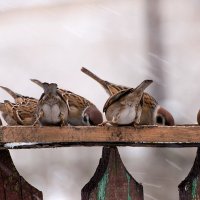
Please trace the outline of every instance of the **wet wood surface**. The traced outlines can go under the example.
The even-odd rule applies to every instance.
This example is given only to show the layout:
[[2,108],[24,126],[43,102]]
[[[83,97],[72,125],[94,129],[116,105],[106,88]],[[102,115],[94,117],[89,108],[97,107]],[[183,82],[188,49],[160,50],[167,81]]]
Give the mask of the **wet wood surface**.
[[128,127],[114,127],[110,126],[102,127],[97,126],[97,127],[39,127],[22,126],[10,127],[6,126],[4,127],[0,127],[0,148],[37,148],[54,147],[77,146],[139,146],[162,147],[200,147],[200,126],[194,125],[189,125],[181,126],[158,126],[138,126],[137,128],[126,126]]

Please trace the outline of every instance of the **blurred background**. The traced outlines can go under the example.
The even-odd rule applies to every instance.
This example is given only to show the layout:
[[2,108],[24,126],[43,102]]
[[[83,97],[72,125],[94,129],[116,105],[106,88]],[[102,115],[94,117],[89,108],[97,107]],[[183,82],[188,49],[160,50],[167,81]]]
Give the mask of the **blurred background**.
[[[83,65],[101,77],[111,82],[134,87],[147,78],[153,79],[154,83],[146,90],[158,100],[158,102],[173,114],[177,124],[196,123],[196,117],[199,107],[200,92],[198,83],[200,71],[200,0],[170,0],[166,1],[156,0],[41,0],[28,1],[24,0],[0,0],[0,71],[1,75],[0,84],[22,94],[39,98],[42,92],[40,88],[28,80],[34,77],[42,81],[56,82],[60,88],[65,88],[85,97],[95,103],[101,111],[108,96],[99,84],[83,74],[80,69]],[[81,189],[93,175],[98,164],[102,148],[88,147],[75,147],[69,148],[26,150],[12,150],[11,154],[18,171],[30,183],[42,191],[45,200],[79,200]],[[119,149],[123,161],[128,170],[138,182],[144,185],[145,200],[178,200],[178,184],[185,178],[192,167],[196,152],[196,148],[158,148],[124,147]],[[5,99],[12,100],[7,93],[0,90],[0,102]]]

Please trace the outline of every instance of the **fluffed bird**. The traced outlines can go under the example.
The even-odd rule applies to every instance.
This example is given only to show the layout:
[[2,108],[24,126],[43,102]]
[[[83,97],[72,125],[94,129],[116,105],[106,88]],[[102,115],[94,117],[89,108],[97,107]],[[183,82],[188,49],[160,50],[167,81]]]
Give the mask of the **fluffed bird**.
[[48,83],[44,82],[46,83],[42,83],[42,88],[43,86],[44,91],[41,96],[38,102],[36,114],[37,114],[37,118],[35,123],[39,122],[38,121],[42,124],[40,125],[49,126],[58,125],[62,126],[67,125],[68,121],[68,110],[69,112],[68,106],[66,102],[63,97],[57,89],[57,84],[53,83]]
[[8,88],[3,86],[0,86],[1,88],[7,92],[14,98],[15,102],[16,103],[12,103],[9,101],[4,101],[4,103],[1,103],[0,108],[0,110],[4,119],[7,123],[9,125],[33,125],[33,122],[34,124],[36,118],[35,113],[38,100],[34,98],[26,96],[24,96],[15,92]]
[[[174,125],[174,119],[172,115],[167,110],[160,106],[159,105],[155,99],[150,95],[148,93],[144,92],[141,100],[142,110],[142,112],[140,120],[140,124],[145,125],[149,125],[160,124],[159,117],[157,117],[157,113],[160,116],[167,117],[163,119],[166,125],[167,124]],[[122,90],[130,88],[125,86],[115,84],[107,81],[100,78],[96,75],[87,69],[83,67],[82,66],[81,71],[84,73],[89,76],[93,79],[97,81],[105,90],[108,94],[110,96],[111,96],[117,93]]]
[[35,114],[36,109],[35,107],[31,107],[24,104],[16,103],[17,104],[11,102],[7,100],[5,100],[4,103],[0,103],[0,111],[2,112],[2,116],[8,125],[12,126],[17,125],[33,125],[36,119]]
[[[65,100],[68,105],[69,109],[68,123],[71,125],[76,126],[84,126],[97,125],[103,122],[103,119],[102,114],[97,108],[95,105],[85,98],[70,91],[58,88],[57,90],[58,90]],[[42,87],[42,82],[38,80],[34,79],[31,79],[31,81],[37,84],[41,87]]]
[[142,98],[144,90],[154,81],[151,80],[145,80],[137,87],[135,89],[131,88],[122,90],[115,94],[110,97],[106,102],[104,106],[103,110],[105,113],[106,118],[108,121],[108,123],[110,123],[114,125],[135,125],[140,123],[141,116],[142,110],[141,98]]

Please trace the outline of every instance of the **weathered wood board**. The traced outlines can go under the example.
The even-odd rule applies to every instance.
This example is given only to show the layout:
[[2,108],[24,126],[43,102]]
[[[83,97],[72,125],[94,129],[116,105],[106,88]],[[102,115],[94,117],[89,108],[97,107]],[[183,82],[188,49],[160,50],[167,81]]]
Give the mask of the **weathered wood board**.
[[53,147],[76,146],[139,146],[162,147],[200,147],[200,126],[196,125],[188,125],[186,126],[143,126],[139,126],[136,128],[128,126],[126,127],[114,127],[110,126],[102,127],[71,127],[36,127],[26,126],[6,127],[0,126],[0,148],[40,148]]

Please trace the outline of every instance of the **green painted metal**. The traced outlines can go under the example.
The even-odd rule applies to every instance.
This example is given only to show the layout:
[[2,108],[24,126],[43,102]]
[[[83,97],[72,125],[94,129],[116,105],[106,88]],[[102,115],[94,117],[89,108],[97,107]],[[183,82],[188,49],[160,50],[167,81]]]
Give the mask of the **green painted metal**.
[[82,200],[119,200],[144,200],[143,195],[143,188],[141,184],[137,183],[131,175],[126,169],[120,157],[117,147],[104,147],[101,159],[94,175],[91,179],[83,188],[81,194]]
[[127,172],[126,175],[128,182],[128,200],[132,200],[130,194],[130,179],[131,179],[129,174]]
[[108,170],[106,170],[104,175],[101,180],[98,184],[98,200],[105,200],[106,196],[106,189],[108,182],[108,176],[109,178]]
[[198,177],[196,178],[192,181],[192,199],[196,199],[197,195],[197,189],[198,181]]

